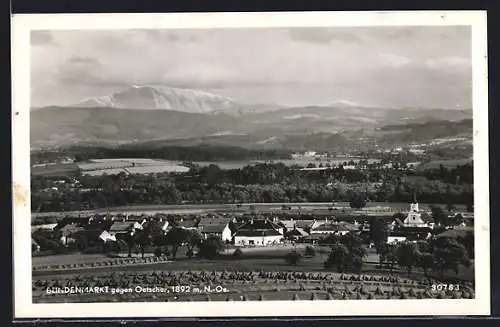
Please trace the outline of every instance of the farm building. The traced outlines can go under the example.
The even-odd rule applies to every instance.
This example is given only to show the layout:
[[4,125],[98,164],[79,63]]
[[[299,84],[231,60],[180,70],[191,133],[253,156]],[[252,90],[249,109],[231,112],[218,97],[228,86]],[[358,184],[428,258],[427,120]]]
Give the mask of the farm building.
[[180,221],[176,222],[175,226],[185,229],[189,229],[194,230],[198,229],[198,222],[194,220],[187,220],[181,219]]
[[340,221],[342,222],[330,221],[326,220],[322,222],[316,222],[311,229],[310,234],[335,234],[344,235],[352,231],[358,231],[361,229],[357,225],[346,222]]
[[137,222],[123,221],[119,221],[121,222],[114,222],[109,231],[110,234],[116,236],[114,237],[124,236],[137,230],[142,230],[143,226]]
[[158,218],[160,219],[152,219],[142,224],[143,229],[154,233],[161,233],[165,234],[169,229],[171,227],[167,219]]
[[209,236],[213,236],[212,235],[220,237],[222,241],[226,242],[230,242],[232,239],[232,232],[230,228],[229,229],[229,224],[212,224],[208,225],[205,225],[201,227],[200,231],[202,235],[205,239]]
[[248,245],[253,245],[262,246],[280,243],[283,239],[283,234],[279,231],[283,229],[271,221],[267,219],[262,219],[256,220],[252,219],[252,220],[242,226],[237,230],[235,234],[234,239],[235,244],[243,246]]
[[300,228],[307,232],[309,232],[311,228],[315,222],[314,220],[296,220],[292,218],[288,220],[281,220],[277,223],[282,226],[287,230],[292,230],[295,228]]
[[300,242],[312,244],[316,244],[320,241],[324,239],[326,235],[322,234],[309,234],[309,235],[299,240],[302,241]]
[[41,248],[39,244],[32,238],[31,241],[32,247],[32,251],[35,252],[41,251],[40,250]]
[[295,227],[286,231],[285,235],[287,239],[296,240],[298,240],[308,236],[309,234],[301,228],[299,227]]
[[115,242],[116,240],[116,239],[115,235],[113,235],[106,231],[104,231],[99,235],[99,239],[100,239],[105,243],[111,241]]
[[60,240],[61,244],[66,245],[70,243],[73,238],[72,237],[73,235],[85,230],[84,228],[76,224],[73,223],[65,225],[57,230],[60,234]]
[[50,224],[36,225],[31,226],[31,232],[33,233],[34,231],[41,230],[53,231],[57,226],[58,224],[56,223],[52,223],[54,224]]
[[215,235],[220,237],[223,241],[228,242],[232,240],[233,232],[230,227],[230,224],[236,220],[235,218],[219,216],[211,217],[204,217],[200,220],[198,224],[198,228],[200,232],[203,236],[205,238],[211,235]]

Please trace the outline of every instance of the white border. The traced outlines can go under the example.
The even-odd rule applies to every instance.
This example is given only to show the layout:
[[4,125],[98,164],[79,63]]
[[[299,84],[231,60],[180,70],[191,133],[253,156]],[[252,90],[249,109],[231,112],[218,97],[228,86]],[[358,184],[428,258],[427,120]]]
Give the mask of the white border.
[[[119,14],[43,14],[15,15],[12,19],[12,58],[13,108],[12,112],[13,148],[13,207],[14,262],[15,318],[69,318],[150,317],[269,316],[339,316],[464,315],[490,315],[489,195],[487,70],[486,11],[411,11],[405,12],[327,12],[233,13]],[[273,301],[271,305],[265,302],[208,302],[195,306],[191,303],[123,303],[33,304],[31,287],[30,224],[30,145],[29,141],[30,56],[30,31],[34,30],[168,28],[279,27],[333,26],[380,26],[384,25],[440,26],[453,25],[472,25],[474,157],[475,211],[476,300],[390,300],[306,301]]]

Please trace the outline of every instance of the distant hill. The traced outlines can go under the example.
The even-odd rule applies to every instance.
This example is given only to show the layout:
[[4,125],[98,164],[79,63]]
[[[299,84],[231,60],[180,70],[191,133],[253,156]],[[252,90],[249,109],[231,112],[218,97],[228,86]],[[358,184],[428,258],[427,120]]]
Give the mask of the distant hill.
[[[31,111],[31,144],[33,149],[44,148],[55,148],[74,145],[110,146],[131,143],[157,142],[178,146],[205,144],[240,146],[247,148],[269,149],[273,148],[330,150],[340,147],[347,147],[355,143],[395,142],[399,140],[408,142],[456,135],[462,133],[469,133],[471,127],[460,121],[472,119],[472,111],[409,108],[397,109],[351,106],[343,104],[336,106],[314,106],[283,108],[276,109],[276,105],[241,105],[228,101],[225,109],[196,112],[162,109],[147,109],[152,106],[125,109],[103,106],[109,103],[101,99],[101,105],[91,106],[93,99],[86,102],[84,107],[49,107],[39,108]],[[208,109],[207,102],[195,102],[199,104],[196,110]],[[152,90],[145,88],[137,88],[134,92],[149,94]],[[192,102],[188,101],[182,104],[192,109]],[[111,103],[114,107],[120,104],[122,100]]]

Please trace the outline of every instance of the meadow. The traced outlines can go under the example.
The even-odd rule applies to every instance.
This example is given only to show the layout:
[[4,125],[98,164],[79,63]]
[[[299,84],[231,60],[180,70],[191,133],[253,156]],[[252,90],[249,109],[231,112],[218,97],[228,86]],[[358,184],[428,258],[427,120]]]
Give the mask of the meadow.
[[423,163],[417,166],[417,170],[421,171],[429,169],[439,169],[441,164],[442,165],[446,168],[454,168],[459,165],[464,165],[468,163],[472,163],[472,159],[467,159],[463,158],[465,159],[442,160],[433,160],[429,162]]

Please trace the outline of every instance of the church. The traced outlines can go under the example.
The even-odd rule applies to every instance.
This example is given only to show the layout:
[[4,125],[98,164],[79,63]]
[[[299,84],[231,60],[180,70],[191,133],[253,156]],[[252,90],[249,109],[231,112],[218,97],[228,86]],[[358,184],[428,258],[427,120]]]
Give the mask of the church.
[[404,221],[402,223],[399,219],[392,223],[390,233],[387,242],[390,243],[406,241],[416,241],[420,240],[425,239],[431,236],[432,229],[434,227],[432,223],[426,223],[422,218],[422,213],[419,209],[418,203],[416,199],[416,195],[414,193],[413,201],[410,205],[410,209]]
[[423,221],[421,212],[419,210],[418,203],[416,199],[416,195],[414,193],[414,197],[413,201],[410,205],[410,209],[406,218],[403,223],[403,227],[423,227],[427,228],[431,226]]

